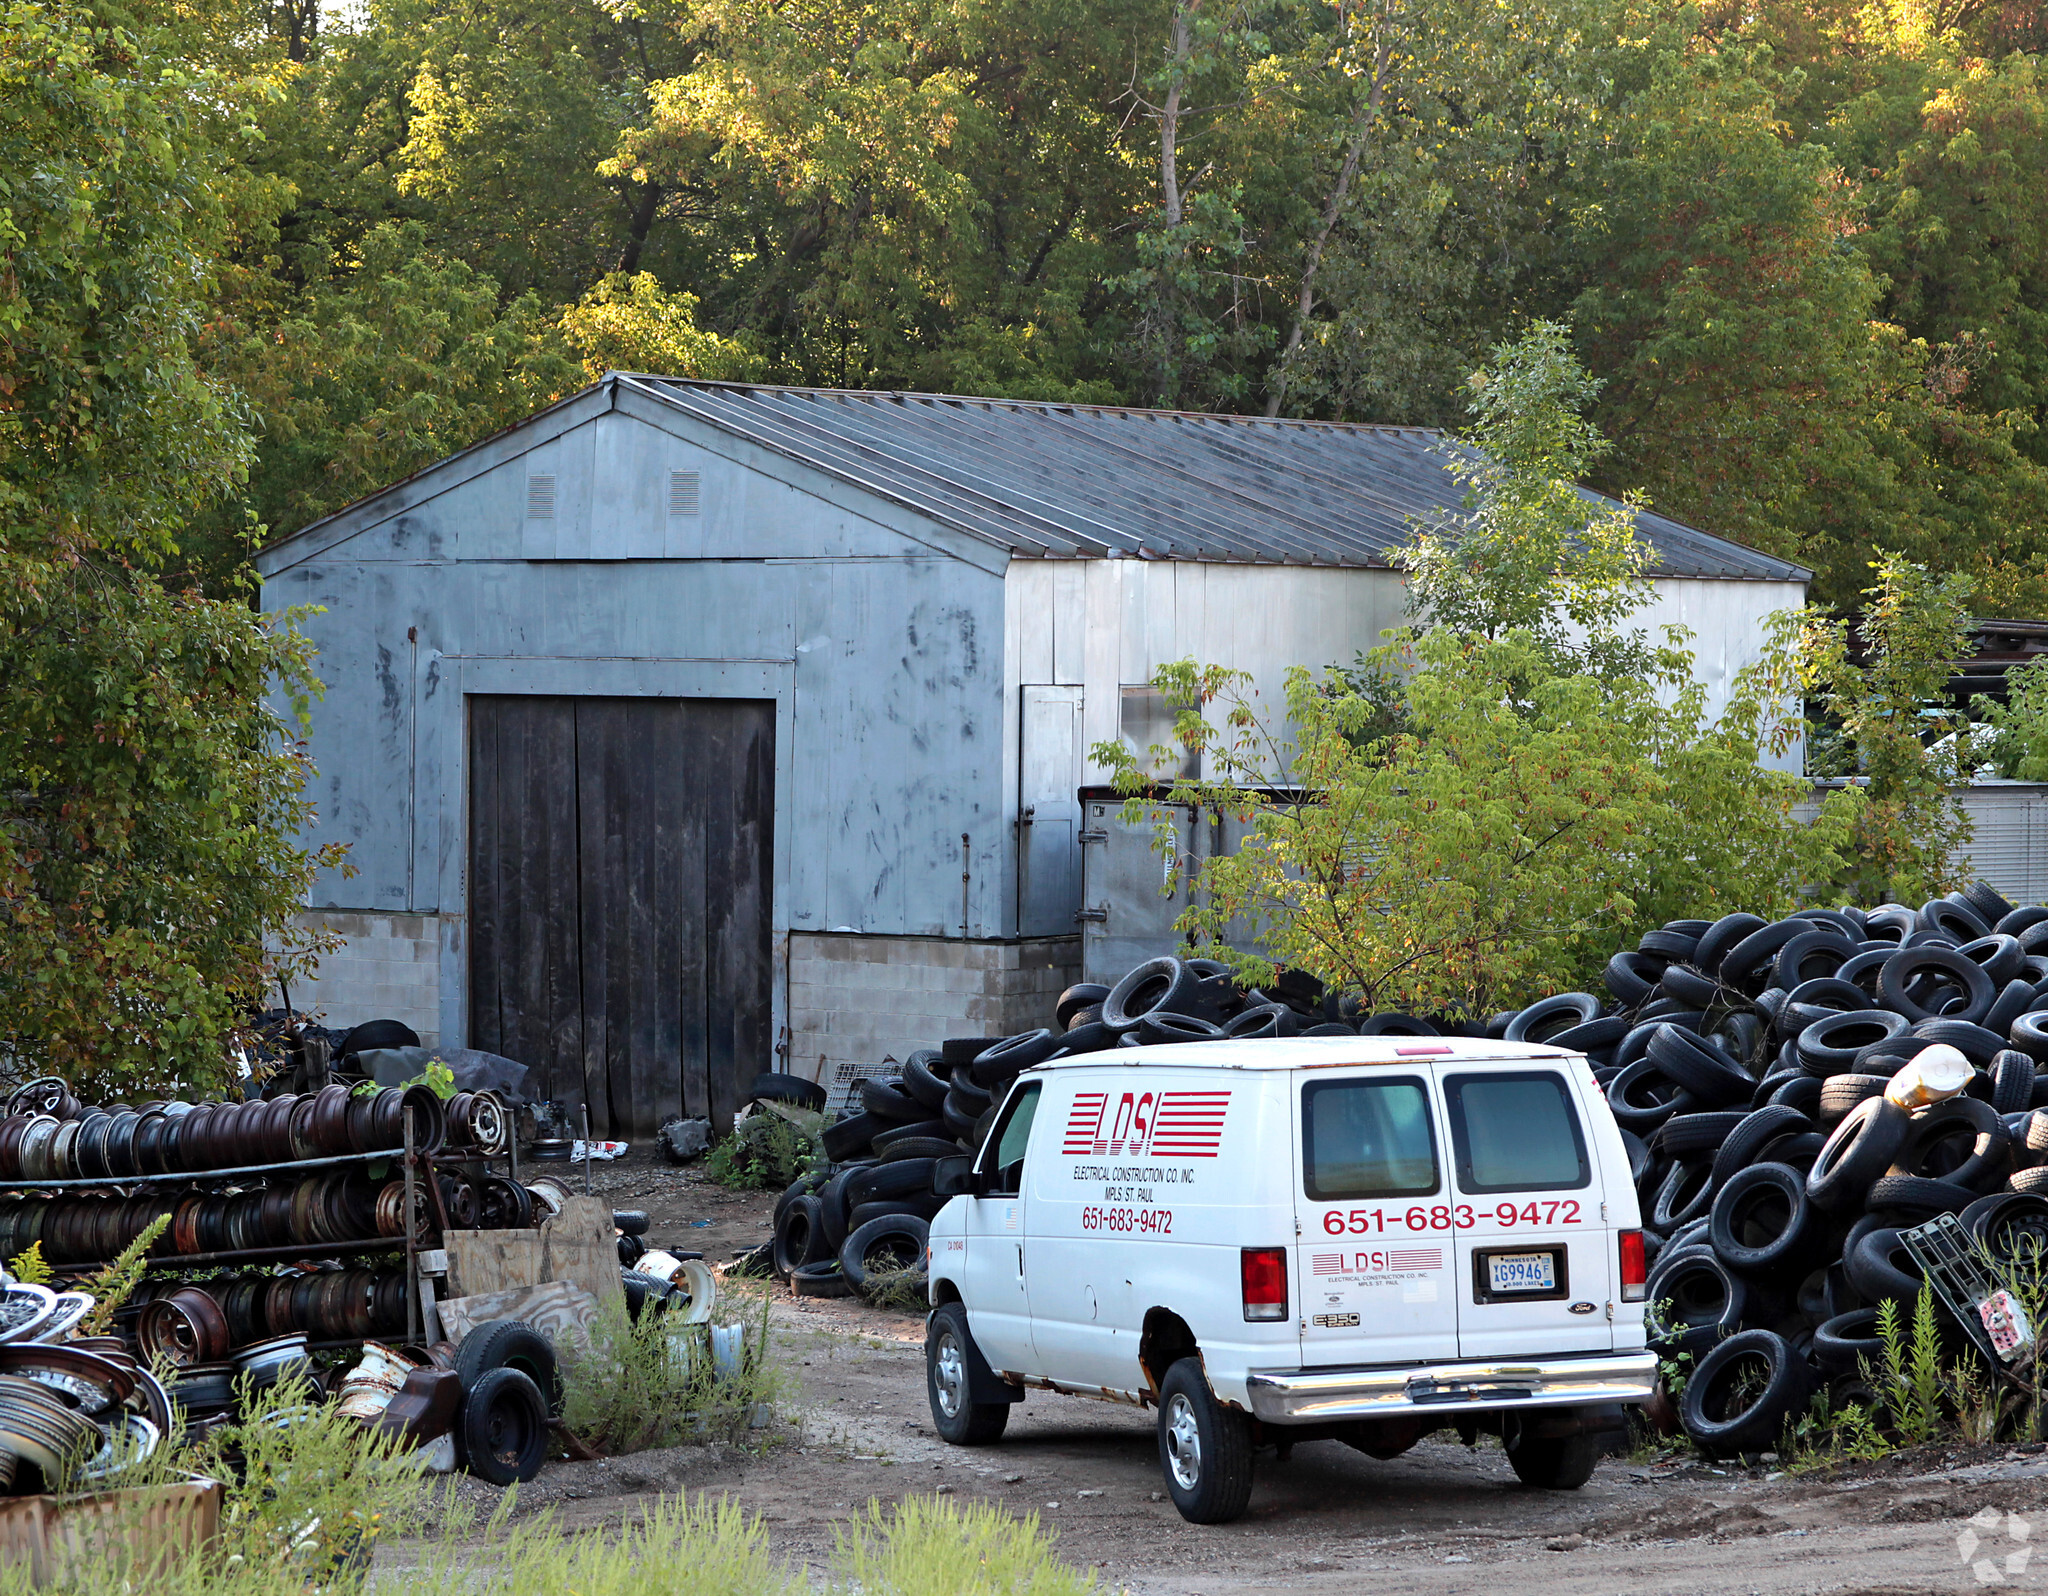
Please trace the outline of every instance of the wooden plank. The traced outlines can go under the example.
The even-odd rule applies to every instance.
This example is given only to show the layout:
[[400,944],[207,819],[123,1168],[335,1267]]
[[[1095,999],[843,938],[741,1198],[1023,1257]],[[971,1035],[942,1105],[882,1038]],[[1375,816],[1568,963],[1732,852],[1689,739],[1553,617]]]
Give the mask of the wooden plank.
[[505,1318],[524,1320],[555,1345],[587,1346],[589,1327],[602,1311],[596,1298],[570,1281],[552,1280],[533,1286],[445,1299],[437,1304],[444,1338],[458,1343],[479,1324]]
[[452,1296],[465,1296],[532,1287],[543,1282],[543,1247],[539,1229],[444,1232],[442,1244],[448,1256],[447,1287]]
[[707,854],[705,925],[712,956],[707,981],[705,1085],[714,1125],[729,1124],[754,1074],[773,1065],[770,898],[772,890],[774,733],[773,703],[737,700],[706,706],[705,723],[717,728],[702,740],[718,754],[697,791],[706,813],[706,834],[716,841]]
[[590,1292],[600,1305],[624,1302],[617,1248],[617,1234],[609,1201],[595,1196],[569,1196],[560,1213],[540,1227],[543,1250],[542,1272],[546,1279],[564,1281]]
[[696,700],[685,707],[682,736],[689,750],[683,786],[684,801],[677,812],[674,851],[678,885],[674,926],[678,941],[676,980],[678,1023],[678,1091],[685,1116],[709,1116],[710,1096],[706,1062],[710,1047],[708,1025],[711,979],[709,855],[718,847],[708,830],[702,793],[721,779],[717,753],[704,703]]

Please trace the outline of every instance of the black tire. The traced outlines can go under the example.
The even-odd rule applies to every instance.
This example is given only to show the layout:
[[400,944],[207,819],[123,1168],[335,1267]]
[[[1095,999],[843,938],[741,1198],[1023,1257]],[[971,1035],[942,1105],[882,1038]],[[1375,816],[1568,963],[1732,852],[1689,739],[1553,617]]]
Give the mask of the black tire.
[[1801,931],[1778,949],[1772,968],[1776,984],[1788,991],[1810,982],[1832,976],[1859,949],[1834,926]]
[[1389,1011],[1369,1015],[1358,1023],[1358,1034],[1362,1036],[1393,1036],[1432,1037],[1444,1034],[1434,1022],[1403,1012]]
[[1753,914],[1735,912],[1716,920],[1700,937],[1695,948],[1692,961],[1697,968],[1709,974],[1717,973],[1726,954],[1746,937],[1766,927],[1768,922]]
[[962,1100],[950,1093],[941,1115],[946,1129],[958,1139],[969,1140],[974,1136],[976,1123],[984,1109],[977,1111],[964,1111],[958,1105]]
[[1652,1228],[1669,1233],[1708,1214],[1713,1200],[1712,1163],[1707,1158],[1697,1157],[1673,1162],[1660,1183],[1653,1199],[1649,1223]]
[[1991,927],[1994,932],[2018,937],[2028,929],[2048,922],[2048,907],[2032,905],[2017,907]]
[[1931,972],[1946,978],[1945,984],[1961,989],[1967,1001],[1964,1010],[1950,1018],[1973,1019],[1989,1012],[1996,995],[1992,982],[1983,968],[1950,947],[1923,945],[1904,949],[1886,960],[1879,977],[1879,996],[1883,1005],[1916,1021],[1943,1017],[1939,1011],[1925,1007],[1908,992],[1909,983]]
[[1652,1059],[1644,1058],[1627,1066],[1606,1085],[1606,1097],[1614,1118],[1622,1128],[1647,1136],[1685,1107],[1692,1106],[1690,1098]]
[[2003,1049],[1994,1056],[1989,1066],[1992,1084],[1991,1106],[2001,1115],[2025,1112],[2032,1103],[2036,1072],[2033,1060],[2023,1052],[2015,1049]]
[[1504,1040],[1515,1041],[1542,1042],[1559,1032],[1587,1023],[1600,1016],[1602,1004],[1594,994],[1576,992],[1553,995],[1519,1010],[1508,1024]]
[[1114,985],[1102,1004],[1102,1022],[1120,1034],[1133,1028],[1144,1014],[1157,1011],[1185,1012],[1201,979],[1181,960],[1170,955],[1147,960],[1130,970]]
[[1822,1081],[1801,1071],[1795,1071],[1789,1077],[1781,1078],[1766,1100],[1766,1106],[1780,1106],[1793,1108],[1818,1125]]
[[546,1413],[559,1414],[563,1397],[563,1386],[553,1345],[539,1331],[522,1320],[500,1319],[479,1323],[465,1336],[457,1352],[455,1367],[465,1393],[471,1392],[489,1372],[501,1369],[519,1369],[532,1383],[538,1392],[545,1393]]
[[1625,1036],[1631,1027],[1628,1020],[1619,1016],[1603,1016],[1581,1025],[1572,1027],[1548,1037],[1544,1044],[1568,1051],[1591,1055],[1602,1054],[1614,1048]]
[[825,1128],[820,1137],[820,1145],[828,1158],[839,1161],[864,1153],[869,1148],[875,1134],[887,1130],[893,1122],[869,1113],[862,1113],[839,1121]]
[[926,1108],[894,1081],[868,1079],[861,1082],[860,1096],[867,1115],[886,1122],[878,1131],[899,1125],[918,1123],[929,1118]]
[[1124,1034],[1136,1034],[1142,1045],[1153,1046],[1174,1045],[1221,1039],[1226,1034],[1221,1026],[1201,1017],[1170,1012],[1153,1011],[1141,1016],[1133,1031]]
[[878,1219],[900,1216],[913,1216],[929,1223],[949,1199],[931,1195],[862,1204],[848,1216],[849,1234],[868,1222]]
[[1061,1034],[1059,1048],[1049,1057],[1055,1059],[1103,1050],[1116,1045],[1119,1036],[1098,1020],[1080,1024]]
[[[1958,945],[1989,934],[1990,924],[1965,900],[1950,896],[1928,900],[1918,912],[1921,927],[1953,937]],[[2001,913],[1990,918],[2003,918]]]
[[805,1196],[792,1200],[776,1224],[771,1255],[775,1273],[787,1280],[799,1269],[832,1256],[832,1246],[827,1234],[818,1197]]
[[[1781,920],[1750,933],[1724,955],[1716,973],[1723,983],[1735,986],[1749,985],[1751,977],[1768,972],[1778,952],[1795,938],[1812,932],[1811,922]],[[1767,983],[1760,980],[1753,983],[1756,989]]]
[[1651,1141],[1659,1152],[1672,1157],[1682,1157],[1704,1153],[1713,1153],[1723,1148],[1733,1134],[1750,1116],[1738,1110],[1692,1112],[1674,1116],[1659,1127]]
[[1674,1241],[1659,1258],[1646,1289],[1656,1323],[1650,1326],[1652,1346],[1667,1358],[1685,1352],[1697,1357],[1738,1327],[1750,1307],[1749,1285],[1733,1273],[1708,1244],[1679,1244]]
[[1253,1482],[1252,1424],[1243,1412],[1223,1407],[1210,1391],[1199,1357],[1185,1357],[1173,1362],[1161,1384],[1157,1429],[1159,1457],[1169,1496],[1184,1519],[1197,1524],[1222,1524],[1240,1518],[1248,1506]]
[[1506,1452],[1511,1466],[1524,1485],[1537,1489],[1576,1490],[1588,1482],[1596,1467],[1601,1451],[1599,1437],[1593,1433],[1569,1436],[1548,1438],[1523,1437]]
[[2006,1038],[1974,1022],[1951,1018],[1918,1021],[1910,1027],[1908,1034],[1926,1044],[1940,1043],[1954,1047],[1974,1065],[1985,1068],[1999,1052],[2007,1048]]
[[986,1089],[993,1089],[998,1082],[1007,1083],[1022,1070],[1046,1061],[1061,1045],[1061,1034],[1048,1029],[1042,1029],[1002,1039],[978,1055],[967,1068],[972,1080]]
[[1797,1049],[1802,1068],[1815,1075],[1825,1077],[1851,1071],[1859,1055],[1870,1046],[1892,1040],[1907,1029],[1910,1023],[1904,1016],[1885,1010],[1868,1008],[1820,1017],[1800,1032]]
[[1226,1036],[1235,1039],[1258,1039],[1288,1037],[1299,1034],[1300,1022],[1291,1009],[1282,1004],[1268,1004],[1247,1008],[1227,1022],[1223,1028]]
[[1000,1438],[1005,1428],[1012,1403],[976,1403],[971,1400],[968,1371],[977,1356],[963,1304],[951,1301],[936,1308],[928,1320],[926,1342],[927,1395],[935,1432],[949,1444],[965,1446],[989,1445]]
[[886,1256],[896,1267],[921,1269],[925,1262],[929,1236],[928,1224],[924,1219],[909,1215],[891,1215],[873,1219],[849,1234],[838,1255],[841,1271],[855,1291],[865,1294],[870,1289],[870,1276],[878,1258]]
[[2013,1022],[2032,1008],[2035,1002],[2035,984],[2029,977],[2024,976],[2007,982],[1980,1023],[1988,1030],[2002,1038],[2008,1037]]
[[1897,1228],[1881,1225],[1862,1234],[1847,1251],[1844,1261],[1850,1284],[1865,1301],[1874,1305],[1890,1299],[1911,1306],[1923,1288],[1923,1281],[1904,1248]]
[[1909,1134],[1889,1171],[1896,1176],[1920,1176],[1982,1193],[1998,1186],[2011,1171],[2010,1131],[1993,1106],[1971,1097],[1958,1097],[1932,1105],[1914,1117]]
[[993,1094],[989,1089],[974,1082],[964,1069],[953,1077],[948,1095],[961,1112],[977,1118],[993,1104]]
[[1100,983],[1085,982],[1069,987],[1055,1002],[1055,1028],[1063,1032],[1071,1029],[1075,1015],[1087,1008],[1099,1009],[1109,996],[1111,988]]
[[1649,1042],[1648,1057],[1670,1079],[1701,1103],[1714,1108],[1747,1101],[1756,1083],[1737,1065],[1695,1033],[1667,1024]]
[[1994,927],[2001,921],[2016,912],[2016,907],[1986,882],[1979,879],[1971,882],[1954,895],[1962,900],[1978,917]]
[[1882,1343],[1876,1333],[1877,1309],[1857,1308],[1835,1315],[1816,1328],[1811,1346],[1811,1357],[1820,1368],[1832,1375],[1856,1374],[1866,1359],[1875,1370],[1882,1355]]
[[1907,1112],[1879,1096],[1856,1105],[1831,1133],[1808,1178],[1808,1197],[1825,1210],[1840,1212],[1861,1206],[1871,1185],[1884,1173],[1904,1142],[1912,1122]]
[[1825,1144],[1825,1138],[1819,1132],[1807,1132],[1782,1137],[1767,1144],[1759,1153],[1758,1162],[1781,1163],[1798,1170],[1804,1175],[1809,1173]]
[[910,1159],[937,1158],[955,1156],[960,1152],[957,1140],[950,1136],[940,1135],[915,1135],[891,1141],[886,1148],[879,1148],[881,1162],[885,1164]]
[[1945,1180],[1909,1175],[1886,1175],[1873,1184],[1867,1198],[1868,1209],[1873,1212],[1895,1211],[1931,1216],[1943,1213],[1962,1213],[1979,1195],[1970,1188]]
[[864,1163],[844,1168],[834,1173],[817,1194],[819,1210],[818,1219],[825,1242],[825,1250],[813,1250],[810,1255],[792,1259],[791,1267],[835,1255],[850,1228],[849,1207],[845,1189],[846,1184],[859,1169],[873,1167]]
[[786,1073],[764,1072],[753,1078],[748,1094],[754,1101],[779,1101],[816,1111],[823,1111],[827,1104],[828,1094],[825,1087],[814,1081]]
[[1690,1009],[1706,1010],[1717,1003],[1722,993],[1720,983],[1713,977],[1685,964],[1673,964],[1662,973],[1657,989],[1660,996]]
[[1633,1008],[1647,998],[1662,974],[1657,961],[1646,953],[1624,950],[1613,955],[1606,966],[1604,981],[1610,994],[1623,1005]]
[[[895,1126],[874,1136],[870,1145],[878,1157],[888,1158],[893,1150],[907,1143],[926,1141],[949,1142],[953,1139],[943,1118],[934,1118],[910,1124]],[[928,1152],[923,1156],[945,1156]]]
[[1756,1273],[1778,1273],[1804,1261],[1817,1239],[1817,1216],[1806,1194],[1804,1175],[1789,1166],[1761,1162],[1737,1169],[1714,1198],[1711,1214],[1711,1243],[1717,1256],[1733,1270]]
[[[1804,1113],[1785,1105],[1767,1105],[1746,1115],[1724,1136],[1714,1160],[1714,1180],[1718,1190],[1739,1171],[1755,1163],[1763,1148],[1780,1137],[1805,1133],[1813,1128],[1812,1123]],[[1669,1130],[1675,1122],[1667,1122],[1666,1134]]]
[[1995,933],[1962,944],[1957,951],[1982,967],[1995,986],[2000,988],[2013,981],[2023,972],[2025,955],[2016,938]]
[[905,1065],[902,1080],[903,1088],[935,1115],[940,1112],[949,1093],[950,1081],[934,1072],[926,1062],[914,1055]]
[[2035,1167],[2016,1171],[2007,1180],[2007,1190],[2016,1193],[2048,1193],[2048,1167]]
[[2041,1155],[2048,1154],[2048,1114],[2037,1109],[2028,1115],[2020,1138],[2027,1151],[2035,1156],[2037,1163]]
[[960,1072],[960,1067],[969,1064],[984,1051],[1007,1038],[1001,1037],[946,1038],[940,1047],[941,1061],[957,1076]]
[[1850,1073],[1841,1073],[1829,1077],[1820,1084],[1818,1124],[1822,1130],[1831,1132],[1856,1105],[1873,1097],[1880,1097],[1889,1083],[1887,1076]]
[[1741,1331],[1711,1350],[1689,1377],[1680,1405],[1681,1424],[1696,1443],[1712,1454],[1729,1455],[1777,1448],[1786,1422],[1806,1406],[1812,1385],[1803,1359],[1796,1355],[1788,1341],[1770,1330]]
[[460,1442],[468,1473],[501,1487],[535,1479],[545,1459],[548,1445],[548,1409],[538,1384],[520,1368],[499,1366],[486,1372],[472,1388],[467,1386],[459,1420]]
[[846,1279],[836,1258],[804,1266],[790,1275],[791,1289],[795,1295],[823,1299],[845,1298],[853,1295],[853,1286]]
[[[1709,922],[1678,922],[1645,933],[1639,938],[1638,949],[1664,963],[1692,961],[1696,953],[1700,937],[1709,926]],[[1697,932],[1676,927],[1694,925],[1700,928]]]
[[2030,1011],[2018,1016],[2008,1028],[2007,1037],[2013,1047],[2026,1053],[2038,1062],[2048,1061],[2048,1012]]
[[844,1189],[849,1212],[853,1208],[869,1202],[888,1200],[930,1191],[936,1158],[906,1158],[865,1167],[850,1177]]

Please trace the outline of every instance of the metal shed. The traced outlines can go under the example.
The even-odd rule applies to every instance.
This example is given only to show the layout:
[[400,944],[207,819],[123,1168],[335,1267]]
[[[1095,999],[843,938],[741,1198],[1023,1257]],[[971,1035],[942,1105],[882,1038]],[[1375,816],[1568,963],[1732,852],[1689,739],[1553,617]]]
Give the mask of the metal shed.
[[[438,1043],[503,1050],[538,1069],[552,1096],[613,1130],[642,1135],[672,1112],[728,1114],[762,1067],[824,1077],[955,1034],[999,1034],[1041,1019],[1078,967],[1080,787],[1103,778],[1084,750],[1119,735],[1152,742],[1162,708],[1144,685],[1157,663],[1189,655],[1250,670],[1273,693],[1288,665],[1345,662],[1402,618],[1402,586],[1386,552],[1453,493],[1434,434],[1404,429],[907,394],[799,390],[616,375],[261,552],[266,609],[306,604],[327,695],[314,712],[320,839],[348,842],[357,875],[320,880],[307,913],[350,938],[323,966],[312,1001],[339,1021],[390,1013]],[[1651,621],[1689,625],[1711,688],[1752,657],[1765,613],[1803,602],[1807,571],[1648,514],[1640,528],[1658,553]]]

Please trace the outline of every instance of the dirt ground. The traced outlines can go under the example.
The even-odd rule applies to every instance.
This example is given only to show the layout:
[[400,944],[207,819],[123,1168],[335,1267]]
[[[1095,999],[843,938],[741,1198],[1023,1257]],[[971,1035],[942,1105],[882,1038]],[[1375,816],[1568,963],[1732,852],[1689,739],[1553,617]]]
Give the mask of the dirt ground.
[[[985,1450],[948,1447],[934,1436],[924,1398],[920,1320],[844,1302],[810,1302],[778,1294],[772,1309],[776,1351],[791,1380],[781,1417],[753,1446],[684,1448],[592,1463],[556,1463],[522,1493],[521,1512],[554,1509],[569,1527],[607,1526],[663,1491],[728,1495],[765,1519],[775,1548],[795,1562],[821,1567],[832,1552],[834,1522],[911,1494],[942,1492],[1036,1514],[1057,1533],[1060,1556],[1134,1596],[1220,1596],[1269,1591],[1603,1592],[1714,1596],[1755,1592],[1918,1593],[2048,1586],[2048,1553],[2029,1567],[2034,1524],[2048,1541],[2048,1453],[2004,1447],[1918,1453],[1824,1476],[1609,1458],[1582,1491],[1555,1493],[1522,1488],[1497,1448],[1430,1439],[1399,1459],[1378,1462],[1332,1441],[1302,1444],[1286,1463],[1262,1455],[1250,1514],[1234,1525],[1204,1529],[1184,1524],[1162,1494],[1151,1414],[1037,1392],[1018,1409],[1002,1442]],[[722,1260],[764,1237],[772,1195],[722,1192],[694,1170],[669,1170],[638,1157],[595,1170],[595,1188],[653,1215],[650,1239]]]

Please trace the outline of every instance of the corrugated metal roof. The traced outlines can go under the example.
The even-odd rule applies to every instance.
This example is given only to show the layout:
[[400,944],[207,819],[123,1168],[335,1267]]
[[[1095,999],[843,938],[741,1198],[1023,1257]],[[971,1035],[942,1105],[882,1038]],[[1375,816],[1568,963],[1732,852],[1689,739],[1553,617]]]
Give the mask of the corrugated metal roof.
[[[1445,440],[1431,430],[924,394],[766,387],[615,374],[617,380],[710,424],[1023,555],[1385,566],[1387,551],[1409,539],[1412,520],[1456,507],[1456,487],[1444,467]],[[1637,532],[1657,550],[1656,575],[1734,580],[1806,581],[1807,570],[1655,514],[1642,513]]]

